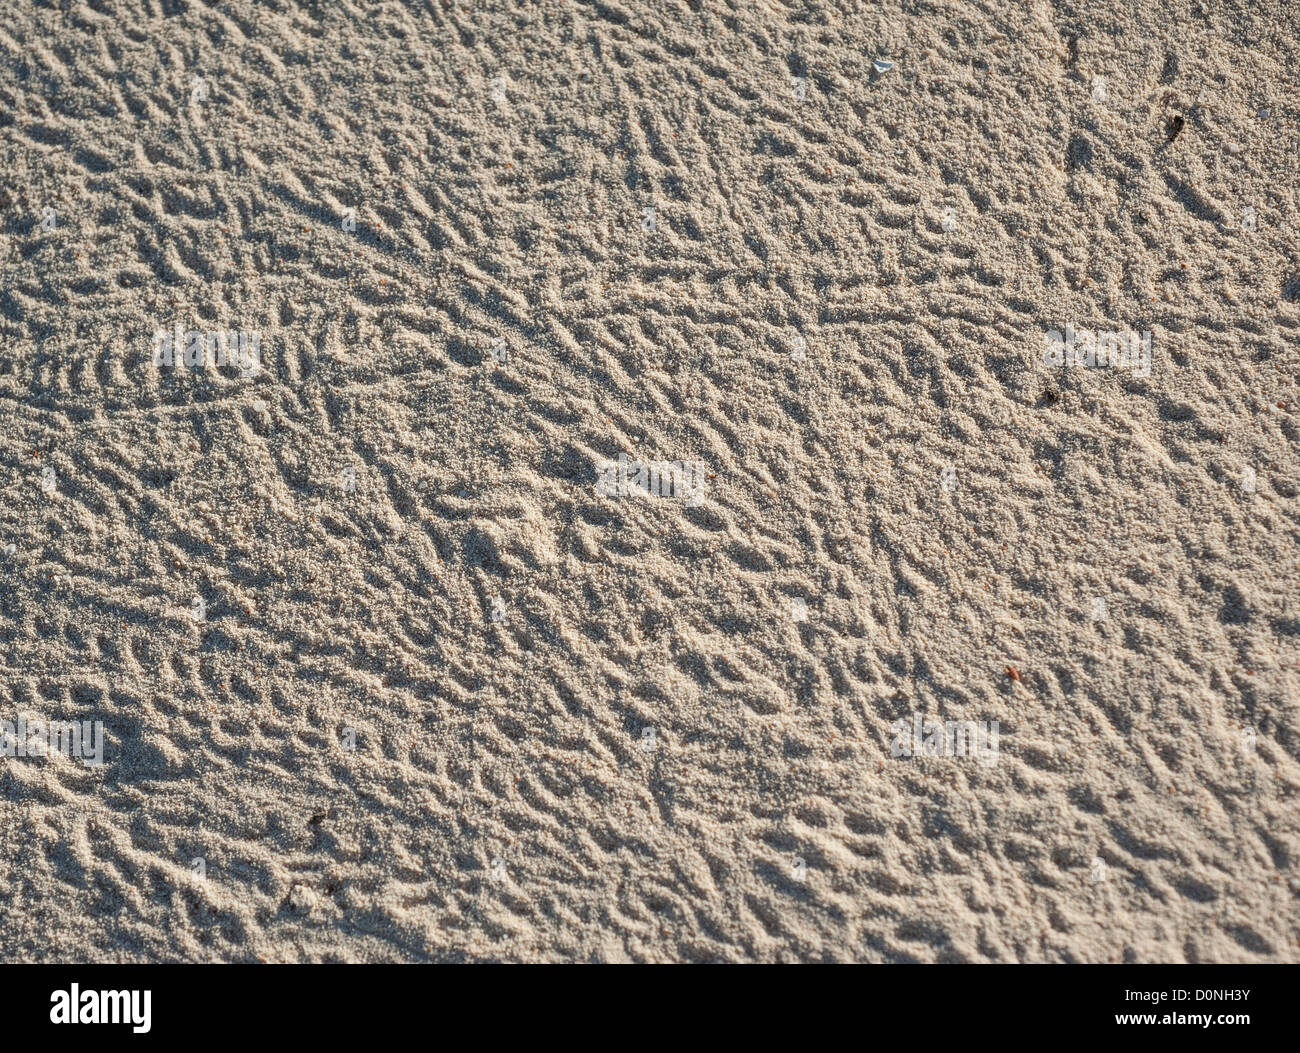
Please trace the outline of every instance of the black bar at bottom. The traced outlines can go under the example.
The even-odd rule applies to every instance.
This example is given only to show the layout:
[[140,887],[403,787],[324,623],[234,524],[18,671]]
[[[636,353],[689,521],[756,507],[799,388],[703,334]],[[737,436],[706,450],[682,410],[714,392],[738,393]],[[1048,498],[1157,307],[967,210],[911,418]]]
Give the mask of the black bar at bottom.
[[111,1033],[126,1041],[321,1038],[337,1044],[401,1035],[459,1021],[487,1040],[553,1037],[584,1044],[584,1017],[596,1026],[585,1037],[603,1043],[630,1033],[698,1039],[715,1035],[732,1045],[750,1035],[772,1041],[775,1020],[781,1032],[806,1039],[845,1033],[882,1038],[895,1026],[927,1039],[985,1037],[1067,1038],[1176,1036],[1181,1043],[1197,1035],[1216,1042],[1294,1036],[1297,969],[1295,965],[947,966],[788,967],[737,972],[697,972],[607,967],[562,974],[558,970],[454,969],[412,965],[301,966],[189,965],[0,965],[6,1008],[6,1037],[94,1039]]

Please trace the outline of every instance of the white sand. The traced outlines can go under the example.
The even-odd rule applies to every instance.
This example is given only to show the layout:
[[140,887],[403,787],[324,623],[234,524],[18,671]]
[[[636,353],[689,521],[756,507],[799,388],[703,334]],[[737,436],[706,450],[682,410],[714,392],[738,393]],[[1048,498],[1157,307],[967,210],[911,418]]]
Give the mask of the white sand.
[[[1297,602],[1300,330],[1300,54],[1293,5],[1281,3],[786,3],[764,0],[213,4],[185,1],[7,3],[0,12],[0,547],[1,719],[103,721],[106,761],[0,756],[0,958],[11,960],[1297,961],[1300,957],[1300,606]],[[1151,332],[1151,370],[1044,366],[1045,332],[1066,327]],[[261,374],[154,366],[155,330],[257,333]],[[996,757],[891,757],[892,723],[926,719],[999,722]],[[701,462],[708,478],[700,500],[598,494],[598,465],[628,459]]]

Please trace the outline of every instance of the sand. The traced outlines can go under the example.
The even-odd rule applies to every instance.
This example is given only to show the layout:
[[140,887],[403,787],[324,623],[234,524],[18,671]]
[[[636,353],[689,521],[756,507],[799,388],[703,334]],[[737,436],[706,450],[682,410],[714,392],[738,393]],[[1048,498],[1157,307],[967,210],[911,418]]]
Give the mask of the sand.
[[[1300,505],[1299,38],[1293,6],[1278,2],[785,3],[774,0],[310,3],[4,2],[0,9],[0,720],[13,724],[0,773],[0,958],[11,961],[464,961],[1271,962],[1300,960]],[[19,756],[17,721],[101,725],[103,763],[88,755]],[[1117,363],[1051,361],[1093,330]]]

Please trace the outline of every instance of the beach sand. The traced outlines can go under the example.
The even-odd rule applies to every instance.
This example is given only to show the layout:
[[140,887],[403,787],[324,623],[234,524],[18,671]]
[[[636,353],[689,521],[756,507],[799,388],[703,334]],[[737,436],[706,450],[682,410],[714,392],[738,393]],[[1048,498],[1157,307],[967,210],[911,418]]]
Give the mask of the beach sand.
[[[0,959],[11,961],[465,961],[1272,962],[1300,960],[1300,456],[1300,31],[1286,2],[682,2],[4,2],[0,9],[0,722],[102,725],[103,764],[87,756],[0,756]],[[1051,360],[1086,331],[1119,333],[1126,356],[1114,365]],[[193,333],[221,333],[231,360],[185,362]],[[975,728],[974,756],[934,724]]]

